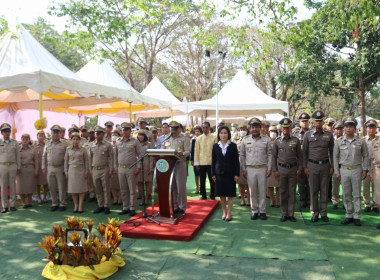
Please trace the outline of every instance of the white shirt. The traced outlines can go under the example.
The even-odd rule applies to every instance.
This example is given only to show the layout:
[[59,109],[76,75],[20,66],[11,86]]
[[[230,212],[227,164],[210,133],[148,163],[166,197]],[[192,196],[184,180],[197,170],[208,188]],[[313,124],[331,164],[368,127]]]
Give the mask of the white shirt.
[[229,139],[223,148],[223,146],[220,140],[218,143],[218,144],[222,150],[223,155],[225,156],[227,149],[230,143],[230,141]]

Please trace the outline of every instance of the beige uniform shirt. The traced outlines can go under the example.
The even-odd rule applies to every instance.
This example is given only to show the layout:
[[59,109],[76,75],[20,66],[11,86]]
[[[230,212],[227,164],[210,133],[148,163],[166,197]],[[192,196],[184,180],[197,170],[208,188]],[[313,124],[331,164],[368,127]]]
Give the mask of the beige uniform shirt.
[[369,158],[367,145],[364,139],[361,139],[355,135],[351,142],[347,140],[345,136],[341,137],[341,138],[337,139],[335,143],[333,157],[334,155],[334,166],[335,174],[340,174],[339,166],[354,167],[361,165],[363,169],[368,171],[369,167]]
[[67,141],[61,139],[54,143],[52,139],[47,143],[46,143],[43,155],[42,165],[42,169],[46,169],[50,165],[54,167],[63,167],[64,163],[64,158],[67,146]]
[[161,148],[162,149],[174,149],[179,152],[180,150],[183,154],[180,159],[177,160],[180,161],[186,161],[186,159],[190,154],[190,149],[191,147],[189,138],[186,136],[180,135],[176,137],[173,136],[168,139],[162,143]]
[[21,167],[21,164],[19,152],[19,146],[17,142],[17,141],[11,139],[7,141],[7,144],[4,140],[0,140],[0,163],[5,164],[16,164],[18,171]]
[[212,153],[213,145],[218,142],[217,141],[217,137],[210,133],[206,135],[204,134],[203,134],[197,137],[196,144],[195,142],[194,162],[194,166],[203,165],[211,165],[212,163]]
[[372,141],[372,155],[370,155],[370,174],[373,178],[374,176],[374,172],[376,172],[375,168],[380,168],[380,138],[377,134],[376,139]]
[[36,150],[32,146],[28,146],[26,149],[21,146],[20,147],[20,157],[21,165],[24,169],[25,168],[29,166],[33,166],[35,171],[35,174],[38,174],[38,167],[39,169],[38,160],[38,155]]
[[240,149],[242,141],[246,138],[250,136],[243,136],[245,137],[241,137],[235,140],[235,144],[236,143],[239,154],[240,154]]
[[293,166],[297,166],[297,170],[302,170],[302,157],[300,141],[297,137],[291,136],[289,138],[285,138],[282,136],[276,138],[273,145],[273,160],[272,171],[278,171],[278,163],[285,165]]
[[43,154],[45,146],[45,142],[42,144],[41,144],[37,142],[36,141],[33,145],[33,146],[37,153],[39,167],[43,166],[42,165],[42,162]]
[[65,173],[68,173],[68,170],[70,165],[74,167],[75,168],[76,166],[83,165],[84,167],[84,172],[87,173],[89,169],[89,159],[88,152],[85,147],[81,146],[80,146],[76,149],[73,148],[73,146],[69,146],[66,151],[65,158],[64,169]]
[[110,172],[113,170],[113,149],[111,143],[105,140],[103,140],[99,142],[95,139],[90,147],[90,167],[100,168],[103,167],[108,167]]
[[272,160],[272,147],[270,139],[266,137],[260,136],[256,139],[251,135],[245,138],[244,138],[241,144],[240,149],[240,161],[242,170],[245,171],[247,170],[247,166],[252,166],[267,165],[267,170],[271,170]]
[[303,167],[307,167],[309,159],[315,161],[321,161],[330,160],[331,167],[333,167],[333,159],[334,143],[334,139],[333,135],[330,131],[324,130],[318,132],[314,129],[306,132],[303,139]]
[[[119,165],[128,166],[129,166],[136,162],[137,159],[141,156],[142,156],[142,149],[140,144],[139,141],[132,137],[130,137],[127,139],[123,138],[125,137],[120,137],[116,142],[115,149],[114,164],[115,168],[119,168]],[[137,164],[137,168],[141,168],[141,163]]]

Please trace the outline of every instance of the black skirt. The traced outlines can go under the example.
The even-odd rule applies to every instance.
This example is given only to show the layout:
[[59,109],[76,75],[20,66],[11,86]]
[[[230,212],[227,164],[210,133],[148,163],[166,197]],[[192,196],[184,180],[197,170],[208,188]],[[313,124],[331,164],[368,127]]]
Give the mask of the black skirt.
[[220,197],[235,197],[236,195],[236,183],[234,180],[234,175],[232,174],[223,174],[221,175],[216,175],[215,190],[215,196]]

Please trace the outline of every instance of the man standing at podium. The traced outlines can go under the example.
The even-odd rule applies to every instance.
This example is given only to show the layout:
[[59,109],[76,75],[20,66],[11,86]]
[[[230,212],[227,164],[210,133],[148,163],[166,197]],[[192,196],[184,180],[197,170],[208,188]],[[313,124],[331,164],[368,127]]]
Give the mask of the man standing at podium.
[[171,130],[171,136],[166,139],[161,145],[161,149],[175,149],[180,157],[176,162],[174,176],[172,186],[173,191],[174,213],[183,214],[185,213],[187,206],[187,195],[186,190],[187,172],[186,159],[190,154],[190,142],[188,137],[181,135],[180,125],[177,121],[173,121],[168,124]]

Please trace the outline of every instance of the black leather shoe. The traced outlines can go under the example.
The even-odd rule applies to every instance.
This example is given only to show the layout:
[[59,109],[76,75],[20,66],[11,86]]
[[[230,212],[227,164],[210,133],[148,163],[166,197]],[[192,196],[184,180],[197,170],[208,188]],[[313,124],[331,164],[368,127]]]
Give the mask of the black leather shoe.
[[354,219],[354,222],[355,226],[361,226],[362,225],[360,219]]
[[133,216],[135,215],[135,210],[130,210],[130,214],[128,215]]
[[215,200],[215,196],[210,196],[211,201],[212,200]]
[[93,197],[89,199],[89,202],[96,202],[97,201],[95,197]]
[[319,218],[317,217],[319,216],[313,215],[311,219],[311,222],[316,223],[314,222],[318,222]]
[[332,207],[332,209],[337,210],[338,209],[338,205],[337,204],[333,204]]
[[306,208],[307,206],[308,205],[304,202],[301,202],[300,207],[301,208]]
[[8,209],[4,208],[3,208],[1,212],[2,213],[7,213],[8,211]]
[[323,222],[329,222],[330,221],[328,217],[326,216],[322,216],[321,218]]
[[380,224],[379,224],[375,227],[378,229],[380,229]]
[[104,208],[104,213],[106,214],[110,214],[110,209],[107,207]]
[[378,207],[374,207],[373,210],[375,213],[380,213],[380,211]]
[[175,214],[178,214],[179,210],[179,208],[177,208],[173,210],[174,215]]
[[280,220],[282,222],[288,221],[286,220],[288,219],[287,216],[282,216]]
[[266,220],[267,218],[266,213],[260,213],[260,219],[262,220]]
[[92,212],[95,214],[100,213],[104,211],[104,207],[99,207]]
[[66,211],[66,207],[65,206],[61,206],[60,208],[59,206],[59,211],[64,212],[62,211]]
[[10,207],[10,211],[16,211],[17,210],[16,207]]
[[296,222],[297,221],[295,217],[293,216],[289,216],[289,220],[292,222]]
[[59,207],[57,206],[51,206],[51,209],[49,209],[53,212],[57,210],[58,210]]
[[251,215],[251,220],[257,220],[258,216],[258,213],[255,213]]
[[129,208],[128,210],[123,210],[117,214],[122,215],[130,213],[130,212]]
[[179,209],[178,212],[178,214],[182,214],[180,215],[185,214],[185,211],[183,209]]
[[364,208],[364,212],[370,212],[371,211],[371,207],[368,206]]
[[201,196],[200,200],[206,200],[207,198],[205,196]]
[[353,218],[346,218],[345,220],[340,223],[344,225],[345,225],[349,224],[353,222]]

